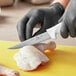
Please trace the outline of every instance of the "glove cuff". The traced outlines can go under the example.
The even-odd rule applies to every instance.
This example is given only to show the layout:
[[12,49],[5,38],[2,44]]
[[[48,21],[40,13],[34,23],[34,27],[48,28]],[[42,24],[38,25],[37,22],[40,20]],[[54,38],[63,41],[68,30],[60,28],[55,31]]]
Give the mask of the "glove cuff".
[[50,7],[52,7],[53,6],[59,15],[61,17],[63,14],[65,10],[63,6],[58,2],[57,3],[51,4]]

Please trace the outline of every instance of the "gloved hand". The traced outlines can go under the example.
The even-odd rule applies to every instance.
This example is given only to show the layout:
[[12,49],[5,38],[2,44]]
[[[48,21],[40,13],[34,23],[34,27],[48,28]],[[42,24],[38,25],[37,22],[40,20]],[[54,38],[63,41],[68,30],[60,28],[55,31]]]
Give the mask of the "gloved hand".
[[[35,10],[35,8],[30,11],[29,12],[29,13],[20,20],[17,25],[18,34],[21,41],[23,41],[34,36],[42,33],[46,31],[46,29],[47,29],[53,26],[58,23],[58,21],[62,15],[64,11],[64,10],[63,6],[59,3],[54,3],[56,4],[52,4],[50,7],[46,8],[36,8]],[[41,27],[39,31],[37,31],[33,36],[33,28],[34,28],[36,24],[37,24],[40,23],[41,25]]]
[[68,36],[75,37],[76,37],[76,0],[71,0],[67,7],[63,16],[60,21],[62,21],[61,34],[61,35],[63,38],[67,38]]

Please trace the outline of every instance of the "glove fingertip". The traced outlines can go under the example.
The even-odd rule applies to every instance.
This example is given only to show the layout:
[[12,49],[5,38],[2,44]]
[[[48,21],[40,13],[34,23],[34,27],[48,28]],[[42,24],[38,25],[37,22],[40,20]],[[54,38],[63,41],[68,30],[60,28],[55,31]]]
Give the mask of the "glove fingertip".
[[68,34],[61,31],[61,33],[60,33],[63,38],[68,38]]
[[69,34],[68,35],[68,30],[64,23],[63,24],[61,28],[60,33],[63,38],[68,38]]

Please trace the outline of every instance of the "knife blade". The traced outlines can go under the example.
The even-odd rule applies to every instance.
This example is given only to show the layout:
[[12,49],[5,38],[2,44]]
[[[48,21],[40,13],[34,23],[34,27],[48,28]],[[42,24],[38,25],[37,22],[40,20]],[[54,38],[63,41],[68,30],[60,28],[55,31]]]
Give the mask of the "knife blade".
[[46,30],[46,32],[31,38],[20,43],[16,45],[9,48],[10,49],[17,49],[21,48],[25,46],[32,45],[36,44],[49,39],[56,39],[57,34],[61,31],[60,30],[62,23],[60,23],[58,24],[53,27]]

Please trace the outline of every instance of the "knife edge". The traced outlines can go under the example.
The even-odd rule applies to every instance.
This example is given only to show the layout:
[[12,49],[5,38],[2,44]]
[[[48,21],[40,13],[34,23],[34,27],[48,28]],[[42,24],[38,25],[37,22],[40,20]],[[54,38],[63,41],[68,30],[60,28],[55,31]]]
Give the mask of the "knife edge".
[[32,45],[39,43],[46,40],[50,39],[50,37],[48,33],[46,32],[44,33],[43,33],[34,37],[31,38],[20,43],[16,45],[9,48],[7,49],[17,49],[21,48],[25,46]]

